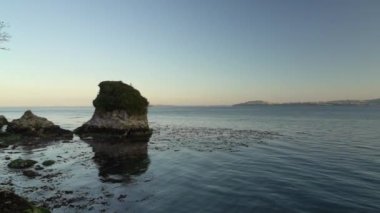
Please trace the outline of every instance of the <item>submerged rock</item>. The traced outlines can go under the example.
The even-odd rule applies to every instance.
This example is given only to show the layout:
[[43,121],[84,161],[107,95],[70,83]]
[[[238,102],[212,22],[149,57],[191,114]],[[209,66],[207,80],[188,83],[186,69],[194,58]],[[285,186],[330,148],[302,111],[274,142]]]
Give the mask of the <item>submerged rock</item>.
[[2,115],[0,115],[0,132],[1,130],[1,129],[3,126],[8,124],[8,122],[6,118]]
[[13,192],[8,190],[4,190],[0,189],[0,212],[5,213],[27,212],[36,213],[49,213],[50,211],[44,208],[38,207],[37,207],[33,205],[25,199],[19,196]]
[[145,97],[141,96],[140,92],[131,86],[119,81],[104,81],[99,84],[100,90],[98,95],[93,102],[95,109],[95,111],[91,119],[80,127],[75,130],[74,132],[82,137],[94,136],[115,136],[125,138],[134,138],[139,139],[148,138],[151,136],[152,132],[148,125],[147,114],[148,101]]
[[38,176],[39,176],[41,175],[37,172],[32,170],[24,170],[23,173],[23,175],[29,177],[30,178],[34,178]]
[[16,159],[16,160],[11,161],[8,165],[9,168],[19,169],[23,169],[31,167],[35,164],[37,163],[37,161],[31,160]]
[[71,131],[63,129],[53,123],[45,118],[34,115],[29,109],[24,114],[20,119],[16,119],[9,123],[6,132],[12,134],[19,134],[23,136],[33,137],[50,138],[65,138],[65,139],[74,137]]
[[43,166],[37,165],[33,168],[36,170],[43,170],[45,168],[41,167]]
[[47,160],[43,162],[42,165],[46,166],[50,166],[54,164],[56,162],[53,160]]

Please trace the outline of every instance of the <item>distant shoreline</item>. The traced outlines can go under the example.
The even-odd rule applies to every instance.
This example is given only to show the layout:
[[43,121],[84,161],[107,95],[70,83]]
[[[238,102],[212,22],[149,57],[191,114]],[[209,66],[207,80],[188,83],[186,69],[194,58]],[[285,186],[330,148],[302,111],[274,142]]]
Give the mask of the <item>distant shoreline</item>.
[[[282,103],[260,104],[246,104],[242,103],[244,104],[226,105],[153,105],[148,107],[151,108],[222,108],[255,107],[268,107],[287,106],[291,107],[302,106],[359,106],[357,107],[364,106],[380,106],[380,104],[329,104],[307,103]],[[94,107],[90,106],[0,106],[0,114],[4,111],[1,110],[20,109],[22,110],[35,109],[60,109],[58,108],[65,109],[95,109]]]
[[366,106],[370,105],[371,106],[376,105],[380,105],[380,99],[373,99],[369,100],[343,100],[329,101],[309,102],[297,102],[277,103],[272,103],[259,100],[255,101],[250,101],[233,105],[231,105],[235,107],[238,106],[287,106],[337,106]]

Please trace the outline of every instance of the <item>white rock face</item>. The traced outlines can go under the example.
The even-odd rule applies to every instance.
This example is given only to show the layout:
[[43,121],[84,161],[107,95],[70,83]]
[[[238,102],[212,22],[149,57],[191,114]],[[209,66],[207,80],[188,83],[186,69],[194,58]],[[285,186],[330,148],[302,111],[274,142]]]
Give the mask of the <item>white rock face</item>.
[[82,138],[83,137],[94,136],[95,138],[102,137],[115,137],[119,138],[132,139],[136,141],[143,141],[147,142],[151,136],[152,132],[148,125],[147,114],[137,115],[129,115],[127,111],[123,110],[104,111],[100,110],[96,110],[94,114],[90,120],[74,131],[77,134]]
[[101,128],[119,130],[142,129],[149,129],[147,117],[147,115],[128,115],[128,114],[125,110],[121,110],[105,111],[96,110],[92,118],[87,122],[83,125]]

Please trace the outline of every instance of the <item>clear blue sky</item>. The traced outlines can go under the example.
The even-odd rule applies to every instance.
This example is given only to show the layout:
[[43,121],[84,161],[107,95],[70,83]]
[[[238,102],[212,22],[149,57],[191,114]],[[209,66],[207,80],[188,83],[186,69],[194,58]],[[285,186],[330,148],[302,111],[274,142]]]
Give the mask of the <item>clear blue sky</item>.
[[380,1],[376,0],[189,0],[113,0],[62,0],[5,0],[0,3],[0,20],[6,21],[10,26],[7,30],[13,38],[6,45],[11,51],[0,51],[0,106],[71,105],[90,105],[98,90],[97,84],[104,80],[121,80],[134,86],[154,104],[202,105],[227,104],[251,100],[264,100],[276,102],[345,99],[367,99],[380,97]]

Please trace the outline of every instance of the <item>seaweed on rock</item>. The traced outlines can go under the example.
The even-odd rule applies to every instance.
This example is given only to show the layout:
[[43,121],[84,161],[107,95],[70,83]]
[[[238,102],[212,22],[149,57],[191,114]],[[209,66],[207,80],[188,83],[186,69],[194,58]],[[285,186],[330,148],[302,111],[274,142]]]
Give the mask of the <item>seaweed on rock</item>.
[[99,84],[100,89],[99,93],[96,98],[93,102],[94,108],[105,111],[120,110],[126,110],[131,115],[139,115],[147,113],[147,108],[149,104],[148,100],[140,94],[140,92],[131,86],[126,84],[121,81],[104,81]]

